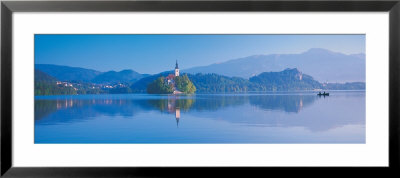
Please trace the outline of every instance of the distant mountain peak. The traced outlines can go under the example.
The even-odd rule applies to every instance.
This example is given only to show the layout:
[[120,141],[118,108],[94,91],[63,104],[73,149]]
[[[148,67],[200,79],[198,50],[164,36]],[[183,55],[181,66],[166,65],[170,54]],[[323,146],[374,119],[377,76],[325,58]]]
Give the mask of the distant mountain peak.
[[331,51],[327,49],[321,48],[310,48],[310,49],[304,52],[303,54],[306,53],[310,54],[310,53],[314,54],[327,53],[332,54],[337,53],[332,51]]
[[125,69],[123,70],[119,71],[121,72],[135,72],[133,70],[129,69]]
[[110,71],[97,75],[94,79],[90,80],[95,83],[106,83],[125,82],[133,82],[145,76],[133,70],[127,69],[116,72],[118,71]]
[[365,59],[366,58],[366,54],[364,53],[359,53],[355,54],[350,54],[350,56],[352,56],[356,57],[360,59]]
[[39,70],[51,76],[63,81],[74,80],[90,81],[92,79],[96,76],[102,73],[100,72],[95,70],[82,68],[80,67],[72,67],[59,65],[49,64],[35,64],[35,69]]
[[130,73],[139,74],[139,73],[133,70],[129,69],[124,69],[126,70],[121,70],[120,73]]
[[282,71],[290,71],[301,72],[296,68],[287,68]]
[[35,64],[35,69],[45,73],[59,80],[64,81],[70,81],[74,80],[79,81],[88,81],[98,83],[102,83],[125,82],[133,82],[148,75],[146,74],[141,74],[133,70],[129,69],[118,71],[110,70],[112,71],[102,72],[96,71],[91,69],[87,69],[78,67],[72,67],[59,65],[47,64]]
[[345,82],[365,81],[365,55],[361,54],[348,55],[346,54],[332,51],[322,48],[312,48],[302,53],[294,54],[280,54],[260,55],[256,55],[240,58],[230,60],[222,63],[190,68],[182,71],[184,72],[193,74],[198,73],[214,73],[231,77],[236,77],[249,78],[264,72],[273,72],[282,71],[288,68],[291,69],[296,68],[302,72],[311,75],[318,81]]

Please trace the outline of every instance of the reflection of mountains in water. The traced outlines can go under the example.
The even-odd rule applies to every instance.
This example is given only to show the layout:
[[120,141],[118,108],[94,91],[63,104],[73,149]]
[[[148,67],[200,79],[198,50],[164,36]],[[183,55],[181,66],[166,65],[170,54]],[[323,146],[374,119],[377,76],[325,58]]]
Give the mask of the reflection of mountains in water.
[[50,119],[62,122],[80,121],[79,120],[92,118],[103,115],[112,116],[124,116],[128,117],[133,116],[138,113],[143,111],[142,107],[148,105],[148,107],[152,107],[144,100],[135,100],[113,99],[59,99],[55,100],[35,100],[35,120],[40,120],[45,119],[53,114],[66,115],[71,116],[66,119],[62,117],[53,117]]
[[[205,116],[209,118],[223,118],[226,122],[253,124],[258,125],[301,126],[314,130],[323,130],[342,125],[346,125],[350,123],[358,123],[359,119],[345,121],[341,123],[334,120],[330,120],[324,119],[323,123],[320,118],[308,118],[298,121],[275,118],[266,118],[267,113],[263,114],[263,118],[236,115],[243,111],[238,111],[235,107],[240,106],[246,107],[246,105],[252,106],[264,111],[279,111],[287,113],[299,113],[304,108],[321,99],[315,95],[197,95],[192,97],[180,96],[171,96],[144,98],[132,98],[126,97],[102,99],[101,98],[87,99],[74,98],[64,99],[51,99],[47,100],[35,99],[35,120],[44,124],[51,124],[67,122],[76,122],[88,119],[93,119],[99,116],[121,116],[129,118],[139,113],[148,111],[157,110],[161,112],[181,117],[181,113],[193,114],[196,116]],[[233,112],[224,112],[223,109],[234,110]],[[312,124],[317,122],[319,125]]]
[[68,109],[72,113],[78,114],[79,110],[86,110],[86,111],[81,114],[89,115],[92,117],[101,114],[109,115],[113,116],[117,115],[128,116],[132,116],[139,111],[156,109],[163,112],[173,113],[176,107],[182,109],[180,110],[186,112],[190,110],[203,111],[216,111],[223,108],[242,105],[246,103],[249,103],[262,109],[269,110],[281,110],[287,112],[299,112],[305,106],[312,103],[316,98],[315,96],[307,95],[254,95],[256,96],[249,95],[237,96],[230,95],[226,96],[222,95],[201,95],[196,97],[186,97],[172,96],[160,99],[142,99],[120,99],[116,98],[108,99],[75,99],[71,98],[67,99],[51,99],[47,100],[37,99],[35,101],[35,120],[39,120],[56,111]]

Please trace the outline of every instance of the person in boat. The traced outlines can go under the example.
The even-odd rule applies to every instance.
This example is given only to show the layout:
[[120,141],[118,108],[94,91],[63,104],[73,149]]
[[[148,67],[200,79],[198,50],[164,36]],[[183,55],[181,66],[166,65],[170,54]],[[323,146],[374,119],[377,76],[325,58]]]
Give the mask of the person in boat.
[[318,94],[319,96],[323,95],[324,96],[329,95],[329,93],[327,93],[324,91],[323,93],[319,92]]

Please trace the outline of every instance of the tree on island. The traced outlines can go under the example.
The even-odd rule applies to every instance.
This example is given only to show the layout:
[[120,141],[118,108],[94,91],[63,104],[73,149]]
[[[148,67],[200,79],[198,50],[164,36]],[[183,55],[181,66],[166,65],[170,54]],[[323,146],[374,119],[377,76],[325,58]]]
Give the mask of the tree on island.
[[186,74],[182,76],[176,76],[174,80],[175,80],[175,85],[176,89],[186,94],[191,94],[195,93],[196,89],[196,88],[193,83],[189,80],[188,76]]
[[173,86],[169,85],[165,82],[165,77],[163,77],[161,76],[155,80],[147,86],[147,93],[152,94],[169,94],[173,92]]
[[187,75],[182,75],[184,76],[175,76],[173,80],[175,82],[168,84],[165,77],[159,77],[155,80],[149,84],[147,86],[147,93],[152,94],[171,94],[176,90],[181,92],[185,94],[191,94],[195,93],[196,89],[194,85],[189,79]]

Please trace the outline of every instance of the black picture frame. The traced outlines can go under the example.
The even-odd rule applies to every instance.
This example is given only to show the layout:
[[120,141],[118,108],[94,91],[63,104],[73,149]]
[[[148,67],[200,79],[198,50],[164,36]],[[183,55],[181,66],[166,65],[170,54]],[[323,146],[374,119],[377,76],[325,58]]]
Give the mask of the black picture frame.
[[[318,11],[325,12],[389,12],[389,119],[389,167],[360,168],[362,167],[342,168],[347,170],[367,172],[371,170],[390,171],[399,169],[399,128],[400,74],[400,0],[385,1],[375,0],[353,1],[354,0],[340,1],[325,0],[321,1],[293,1],[283,0],[279,1],[273,0],[271,1],[1,1],[1,8],[1,131],[1,175],[7,177],[111,177],[152,176],[207,175],[236,175],[240,174],[248,176],[273,172],[288,173],[293,172],[284,170],[280,167],[238,168],[213,168],[209,167],[197,168],[165,168],[111,167],[74,167],[52,168],[48,167],[40,168],[28,168],[13,167],[12,162],[12,45],[12,24],[13,12],[100,12],[149,11],[159,11],[163,12],[172,11],[176,12],[193,11],[211,12],[220,11],[232,12],[239,11],[264,11],[285,12],[289,11],[304,12]],[[305,167],[287,168],[288,169],[307,174],[314,170]],[[317,169],[328,171],[323,174],[341,175],[340,171],[336,171],[331,168],[322,167]]]

